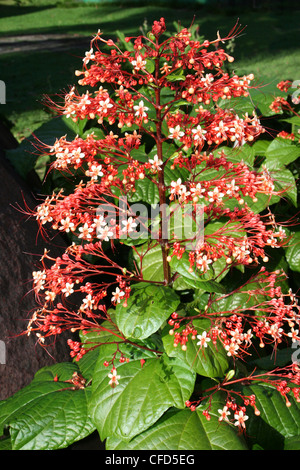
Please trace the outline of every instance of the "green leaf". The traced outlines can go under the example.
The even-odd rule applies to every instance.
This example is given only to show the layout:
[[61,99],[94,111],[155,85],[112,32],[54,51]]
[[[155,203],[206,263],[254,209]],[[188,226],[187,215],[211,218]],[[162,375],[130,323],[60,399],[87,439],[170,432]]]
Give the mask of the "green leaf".
[[260,413],[260,418],[285,438],[291,438],[297,436],[300,440],[300,406],[293,397],[289,393],[289,401],[291,402],[291,406],[287,408],[285,398],[273,387],[267,384],[258,384],[245,387],[243,387],[243,394],[247,396],[254,394],[256,397],[256,405]]
[[[149,243],[136,247],[133,254],[134,259],[142,273],[144,280],[160,282],[164,280],[162,260],[162,254],[160,245],[153,243],[152,247]],[[170,264],[172,274],[178,273],[181,276],[176,279],[176,286],[181,280],[185,288],[200,289],[209,292],[225,292],[225,287],[215,281],[203,279],[195,272],[189,273],[189,262],[187,253],[185,253],[179,261],[177,257],[173,257]],[[142,263],[141,265],[140,258],[143,254]]]
[[247,447],[242,436],[238,434],[234,428],[226,423],[219,424],[218,419],[219,415],[217,411],[218,408],[223,408],[224,403],[213,399],[213,409],[210,412],[211,418],[209,421],[202,415],[202,408],[197,409],[194,413],[189,410],[178,410],[173,408],[169,410],[161,417],[157,423],[144,432],[128,442],[109,437],[106,444],[107,450],[162,450],[166,451],[177,450],[188,451],[199,450],[247,450]]
[[146,283],[140,283],[133,286],[131,294],[128,300],[128,306],[124,307],[121,303],[116,306],[116,322],[118,327],[127,338],[142,339],[146,338],[157,331],[171,314],[175,311],[179,304],[179,298],[173,289],[169,287]]
[[171,82],[182,81],[184,81],[186,79],[184,75],[184,73],[182,69],[181,69],[177,72],[173,72],[175,73],[170,74],[167,76],[167,80]]
[[257,115],[271,116],[277,113],[270,109],[270,105],[274,100],[275,94],[282,97],[286,98],[287,94],[282,92],[276,88],[273,84],[270,84],[255,88],[249,90],[249,97],[233,100],[232,106],[235,111],[245,113],[252,114],[255,107]]
[[269,196],[264,196],[265,206],[274,204],[279,201],[281,197],[287,198],[292,202],[295,207],[297,207],[297,190],[295,178],[290,170],[286,169],[281,163],[276,160],[266,160],[264,165],[269,171],[270,175],[274,182],[275,191],[281,194],[278,196],[273,196],[270,201]]
[[86,139],[89,135],[93,133],[96,139],[103,139],[105,138],[105,134],[103,129],[99,127],[91,127],[83,133],[82,138]]
[[[253,307],[257,305],[266,300],[266,297],[259,293],[261,287],[259,283],[247,283],[243,290],[237,292],[226,295],[215,295],[211,301],[211,306],[208,310],[208,313],[212,313],[215,312],[219,315],[225,316],[228,315],[232,315],[234,311],[238,311],[243,308],[245,309]],[[199,305],[199,308],[205,308],[205,304],[203,305]],[[254,294],[254,290],[258,290],[258,292]]]
[[174,406],[178,408],[184,408],[186,400],[190,397],[194,387],[195,379],[195,373],[185,364],[174,358],[168,358],[165,354],[159,358],[148,358],[142,366],[140,360],[132,360],[128,363],[116,364],[117,374],[120,375],[119,383],[113,390],[109,384],[108,371],[103,365],[103,361],[113,353],[113,344],[101,348],[101,354],[98,360],[93,378],[92,395],[89,406],[92,417],[102,441],[110,435],[125,440],[129,440],[144,431],[156,422],[168,408]]
[[[166,185],[168,186],[170,185],[172,181],[176,181],[180,178],[183,182],[187,180],[190,173],[189,172],[186,168],[181,168],[177,166],[173,169],[171,169],[172,163],[172,155],[176,156],[177,152],[177,148],[173,148],[174,152],[171,153],[169,149],[167,149],[163,150],[164,157],[171,157],[170,160],[167,164],[164,169],[164,180]],[[171,148],[173,147],[172,145]]]
[[75,139],[76,133],[71,123],[72,121],[64,117],[59,117],[42,124],[28,139],[24,139],[20,145],[16,149],[8,150],[6,152],[6,156],[18,173],[25,179],[30,171],[35,167],[38,157],[40,157],[41,153],[36,151],[36,145],[37,139],[45,145],[53,145],[57,138],[66,135],[69,140]]
[[136,202],[143,201],[149,204],[157,204],[159,201],[159,194],[157,186],[148,178],[144,178],[144,179],[136,181],[135,186],[135,190],[132,194],[128,194],[127,197],[130,202]]
[[131,41],[127,42],[125,39],[125,35],[122,31],[118,30],[117,30],[115,34],[116,34],[118,38],[122,45],[122,47],[129,51],[134,51],[134,46],[132,42]]
[[12,450],[11,441],[10,437],[3,437],[1,438],[0,439],[0,451],[3,450]]
[[281,193],[280,197],[288,198],[296,208],[297,206],[297,188],[295,178],[290,170],[281,168],[281,169],[270,171],[271,176],[274,180],[275,190]]
[[[209,342],[207,347],[202,349],[197,345],[198,339],[188,341],[186,345],[187,347],[185,351],[181,349],[180,345],[174,348],[174,336],[169,334],[170,326],[166,326],[162,333],[162,338],[166,353],[171,357],[175,357],[186,363],[189,367],[200,375],[207,377],[223,377],[229,366],[229,359],[223,347],[219,341],[216,347]],[[193,320],[193,325],[199,334],[209,330],[211,325],[210,320],[197,319]],[[184,329],[184,325],[175,331],[180,332]]]
[[299,436],[295,437],[285,439],[284,444],[284,450],[300,450],[300,440]]
[[[12,446],[12,450],[48,450],[65,448],[72,443],[86,437],[96,429],[89,416],[87,406],[91,392],[89,387],[79,390],[60,390],[73,385],[63,382],[72,378],[72,373],[79,370],[75,364],[69,363],[61,363],[50,367],[46,367],[39,370],[30,384],[5,401],[1,407],[0,430],[9,425]],[[53,380],[57,374],[58,382]]]
[[83,137],[85,127],[88,121],[88,118],[80,119],[75,122],[70,117],[62,116],[62,119],[65,124],[71,129],[72,129],[74,133],[80,137]]
[[259,139],[252,144],[252,148],[254,151],[255,158],[256,157],[264,157],[266,153],[266,151],[270,144],[270,141],[261,139]]
[[270,161],[274,160],[276,164],[281,164],[282,166],[287,165],[292,162],[296,160],[300,155],[300,145],[293,142],[289,140],[279,138],[275,138],[268,147],[266,151],[265,156],[270,166]]
[[173,273],[177,272],[183,279],[185,283],[189,284],[193,288],[201,289],[206,292],[213,292],[226,293],[225,287],[215,281],[211,280],[202,280],[200,276],[194,271],[190,272],[189,269],[190,264],[189,262],[187,253],[185,252],[182,257],[179,261],[176,256],[173,257],[170,263]]
[[[162,282],[164,281],[162,253],[161,247],[159,243],[152,242],[150,245],[147,243],[135,248],[133,255],[135,261],[138,267],[142,274],[144,281],[151,281]],[[143,256],[141,264],[140,256]]]
[[285,251],[286,260],[287,260],[289,266],[292,271],[300,272],[300,232],[295,232],[292,234],[291,232],[291,238],[289,242],[288,246]]
[[152,60],[148,59],[146,62],[146,67],[145,67],[148,73],[152,74],[154,72],[155,68],[155,62]]
[[253,145],[245,144],[243,146],[239,147],[230,147],[226,146],[218,147],[217,150],[213,151],[213,154],[217,157],[219,153],[219,152],[223,151],[226,156],[227,160],[235,163],[243,161],[244,162],[249,166],[252,167],[254,163],[255,153],[255,149]]
[[[219,237],[230,238],[236,242],[237,246],[239,246],[243,240],[246,235],[246,233],[241,223],[237,222],[231,222],[226,219],[223,223],[222,221],[211,222],[206,225],[204,231],[204,240],[213,246],[219,243]],[[209,265],[208,271],[202,275],[203,280],[218,279],[219,283],[226,275],[228,273],[229,267],[224,256],[221,257]]]
[[123,342],[123,338],[121,336],[119,331],[115,325],[114,320],[114,310],[108,310],[108,313],[112,319],[112,321],[105,321],[101,323],[101,328],[93,330],[94,329],[89,330],[86,334],[80,333],[80,340],[83,344],[83,348],[89,352],[85,353],[78,363],[78,365],[83,376],[88,380],[92,379],[94,371],[99,355],[100,347],[104,344],[108,342],[114,342],[115,344]]

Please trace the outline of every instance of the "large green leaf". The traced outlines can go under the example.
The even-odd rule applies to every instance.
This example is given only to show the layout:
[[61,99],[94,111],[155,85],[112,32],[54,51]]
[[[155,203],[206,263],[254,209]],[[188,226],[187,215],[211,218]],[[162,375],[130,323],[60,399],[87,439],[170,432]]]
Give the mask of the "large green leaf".
[[300,450],[300,440],[299,436],[295,437],[285,439],[284,444],[284,450]]
[[249,89],[249,96],[242,99],[238,98],[232,100],[232,106],[234,110],[240,114],[249,113],[247,114],[252,115],[254,107],[258,116],[271,116],[277,113],[270,108],[271,103],[274,101],[275,95],[286,98],[288,93],[282,92],[271,83],[262,86],[256,87]]
[[268,162],[273,161],[277,164],[286,165],[296,160],[300,155],[300,145],[293,142],[287,139],[275,138],[268,147],[265,153],[265,156]]
[[161,247],[159,243],[152,242],[151,244],[146,243],[134,249],[133,256],[134,260],[142,274],[144,280],[149,281],[164,282],[163,266],[162,251]]
[[[189,272],[189,266],[190,266],[187,253],[184,253],[181,259],[179,261],[175,255],[170,262],[171,273],[173,274],[177,273],[176,283],[174,284],[174,288],[180,284],[184,285],[184,288],[201,289],[208,292],[226,292],[223,286],[215,281],[203,279],[200,275],[195,272]],[[159,282],[163,282],[164,278],[162,260],[162,254],[160,245],[154,243],[150,250],[148,244],[143,245],[135,248],[134,255],[135,262],[137,263],[142,271],[143,279],[146,280]],[[140,256],[143,255],[142,262],[140,264]]]
[[[202,349],[197,345],[198,339],[193,340],[189,339],[186,350],[182,350],[181,346],[174,347],[174,336],[169,334],[170,326],[166,326],[162,333],[163,343],[167,354],[171,357],[175,357],[186,363],[189,367],[200,375],[208,377],[222,377],[228,369],[229,363],[229,359],[223,347],[219,341],[216,347],[210,341],[207,346],[208,347]],[[199,319],[195,319],[192,324],[198,332],[198,334],[202,334],[204,331],[208,331],[211,325],[210,320]],[[184,328],[183,326],[175,331],[181,332]]]
[[256,397],[256,405],[260,412],[260,418],[271,427],[285,439],[297,437],[300,441],[300,405],[290,394],[289,399],[291,406],[287,407],[285,398],[273,387],[264,383],[243,387],[243,394],[247,396],[254,394]]
[[4,437],[0,439],[0,451],[3,450],[12,450],[11,440],[10,437]]
[[288,263],[291,270],[293,271],[300,272],[300,232],[293,232],[295,233],[291,233],[291,238],[288,246],[285,253],[286,259]]
[[157,204],[159,201],[159,195],[158,188],[152,180],[146,178],[136,181],[135,186],[135,190],[132,194],[128,194],[127,197],[130,202],[137,202],[142,201],[149,204]]
[[[72,373],[79,371],[77,365],[70,363],[62,363],[49,367],[45,367],[38,371],[31,383],[4,402],[1,407],[0,424],[0,430],[8,426],[10,431],[12,450],[48,450],[65,448],[72,443],[85,437],[92,433],[96,429],[88,413],[87,405],[91,392],[90,387],[78,390],[61,390],[67,387],[71,388],[72,384],[63,382],[72,378]],[[57,374],[58,381],[53,380]]]
[[[211,299],[211,305],[208,310],[208,313],[215,313],[222,316],[231,315],[236,311],[237,312],[242,309],[252,308],[259,305],[263,302],[268,298],[261,293],[263,286],[258,282],[248,282],[244,287],[234,293],[230,293],[226,295],[221,295],[215,294]],[[204,309],[206,305],[206,299],[204,298],[202,302],[200,298],[199,308]]]
[[228,424],[218,422],[218,408],[223,408],[224,403],[214,398],[212,408],[210,412],[211,418],[209,421],[202,415],[203,408],[201,407],[194,412],[187,410],[169,409],[154,425],[144,432],[128,442],[109,437],[107,440],[107,450],[163,450],[167,451],[176,450],[247,450],[247,447],[242,436],[238,434],[235,428]]
[[169,407],[184,408],[185,401],[190,398],[195,382],[195,373],[185,364],[174,358],[168,358],[165,354],[158,358],[146,358],[145,364],[141,364],[140,360],[133,359],[128,363],[116,364],[119,384],[114,388],[110,388],[108,375],[109,370],[103,366],[103,361],[110,358],[114,350],[114,345],[106,345],[100,349],[101,353],[93,376],[92,395],[89,405],[90,412],[102,440],[112,435],[123,440],[129,440],[155,423]]
[[138,339],[140,340],[148,337],[157,331],[172,313],[175,311],[179,304],[179,298],[173,289],[169,287],[142,282],[133,286],[132,291],[127,303],[127,307],[124,307],[121,303],[116,306],[116,322],[118,327],[127,338]]
[[218,152],[223,151],[226,156],[227,160],[235,163],[243,161],[245,163],[249,166],[252,167],[254,163],[255,155],[255,149],[253,145],[245,144],[240,147],[231,147],[225,146],[219,147],[213,152],[216,157],[220,153]]

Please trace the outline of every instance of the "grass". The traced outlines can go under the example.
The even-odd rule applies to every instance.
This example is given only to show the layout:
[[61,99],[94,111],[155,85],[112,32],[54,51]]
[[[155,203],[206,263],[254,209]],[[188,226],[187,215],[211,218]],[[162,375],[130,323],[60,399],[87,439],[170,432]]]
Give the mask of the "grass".
[[121,7],[113,4],[101,7],[96,5],[78,6],[74,8],[47,6],[45,1],[42,7],[29,6],[25,7],[17,7],[13,1],[0,1],[0,40],[8,36],[15,35],[20,37],[25,34],[62,34],[84,36],[86,40],[86,48],[73,48],[65,52],[45,51],[7,53],[0,56],[0,79],[5,81],[7,93],[6,105],[1,105],[0,112],[9,122],[14,135],[20,140],[29,134],[43,122],[50,118],[50,114],[41,104],[42,94],[53,94],[77,82],[73,72],[82,65],[82,57],[89,46],[89,40],[100,28],[106,37],[113,37],[118,29],[128,35],[136,33],[146,19],[150,26],[152,21],[164,16],[169,27],[173,28],[173,22],[180,20],[183,26],[189,26],[195,17],[195,22],[199,25],[200,33],[209,39],[214,39],[218,30],[224,35],[232,28],[238,18],[240,23],[246,27],[242,36],[235,41],[233,54],[236,59],[234,66],[237,73],[254,72],[259,82],[276,82],[285,78],[300,79],[300,50],[297,39],[300,21],[300,11],[284,9],[264,10],[253,11],[249,8],[222,11],[217,8],[198,7],[180,8],[164,7],[152,5],[125,7],[123,2]]

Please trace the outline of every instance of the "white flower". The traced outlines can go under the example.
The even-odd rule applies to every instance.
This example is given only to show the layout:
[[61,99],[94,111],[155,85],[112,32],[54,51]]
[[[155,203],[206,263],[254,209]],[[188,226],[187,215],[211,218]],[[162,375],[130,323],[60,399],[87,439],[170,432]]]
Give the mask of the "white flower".
[[79,232],[82,232],[78,235],[78,239],[79,238],[91,239],[92,238],[91,233],[95,230],[86,223],[81,227],[79,228]]
[[232,195],[234,192],[239,190],[239,187],[235,185],[235,180],[233,179],[230,184],[225,185],[228,187],[227,194]]
[[214,127],[214,132],[216,132],[216,137],[221,138],[219,137],[226,138],[227,138],[227,135],[228,127],[223,124],[225,123],[221,120],[220,122],[219,120],[219,125]]
[[138,71],[138,70],[142,70],[144,69],[146,65],[146,61],[144,61],[142,56],[141,55],[137,55],[135,60],[131,62],[134,67],[134,69]]
[[236,421],[234,424],[235,426],[239,426],[245,428],[245,423],[244,423],[248,418],[248,416],[244,414],[245,413],[241,410],[240,409],[239,413],[234,414],[234,419],[235,417]]
[[98,238],[105,241],[109,241],[114,235],[114,233],[108,225],[103,226],[105,227],[98,226],[97,229],[97,238]]
[[224,421],[229,421],[227,416],[231,415],[230,414],[230,411],[228,411],[228,407],[226,406],[224,406],[223,409],[219,409],[218,412],[219,412],[221,416],[219,417],[219,421],[226,420]]
[[92,47],[89,51],[85,52],[85,58],[84,56],[83,61],[85,65],[89,63],[89,61],[95,58],[94,52]]
[[74,285],[73,283],[69,283],[67,282],[65,286],[62,290],[63,294],[64,292],[66,297],[67,297],[73,293],[74,291],[73,289]]
[[101,100],[99,103],[98,113],[106,114],[108,110],[108,109],[113,107],[113,104],[111,103],[109,98],[108,97],[105,101]]
[[204,140],[205,140],[205,136],[204,135],[207,131],[203,129],[202,129],[200,125],[198,125],[197,128],[192,129],[192,133],[194,134],[194,141],[195,145],[197,145]]
[[122,223],[125,227],[124,226],[125,231],[129,233],[133,231],[137,226],[137,225],[132,217],[128,217],[130,218],[127,220],[123,220]]
[[121,291],[119,287],[117,287],[115,292],[113,292],[113,295],[111,301],[114,303],[120,303],[121,299],[121,298],[125,296],[125,292]]
[[184,132],[182,131],[180,131],[180,126],[178,125],[174,128],[169,128],[169,131],[170,133],[168,137],[174,139],[179,139],[184,136]]
[[209,73],[211,74],[206,74],[205,77],[202,77],[201,80],[203,87],[207,87],[214,81],[214,77],[213,74]]
[[96,228],[105,226],[106,224],[105,219],[104,221],[104,217],[101,213],[99,216],[98,214],[94,220],[93,219],[94,224],[95,222]]
[[205,192],[205,189],[202,189],[201,184],[202,183],[197,183],[196,186],[192,187],[191,188],[191,192],[193,196],[194,197],[203,198],[203,194],[201,194]]
[[32,274],[34,280],[35,288],[37,291],[42,290],[44,289],[43,284],[45,284],[46,275],[45,271],[34,271]]
[[199,339],[199,342],[197,342],[197,346],[198,344],[201,348],[204,347],[206,348],[208,344],[207,343],[212,340],[208,337],[207,336],[207,332],[205,331],[201,334],[203,335],[197,335],[197,339]]
[[85,173],[87,177],[88,176],[92,178],[91,179],[96,181],[98,178],[98,176],[103,176],[102,167],[102,165],[95,163],[94,163],[90,165],[89,170],[88,169]]
[[152,166],[152,168],[154,171],[161,170],[161,166],[159,166],[163,164],[163,161],[157,157],[159,156],[157,155],[156,155],[152,158],[154,159],[149,159],[149,162]]
[[147,116],[146,111],[148,111],[149,108],[145,106],[143,100],[141,100],[137,106],[136,104],[133,108],[136,112],[135,111],[135,115],[141,117],[145,117]]
[[239,345],[233,341],[229,344],[224,346],[227,351],[227,354],[230,358],[230,356],[234,356],[237,352],[239,348]]
[[70,221],[70,217],[66,217],[66,218],[61,220],[60,223],[61,223],[61,227],[59,227],[59,230],[64,230],[65,232],[74,231],[75,229],[75,224]]
[[199,254],[197,257],[196,262],[197,268],[204,272],[205,272],[208,270],[209,266],[213,261],[212,260],[207,258],[207,255],[203,255],[203,256]]
[[209,198],[209,202],[221,202],[224,195],[223,193],[219,192],[219,188],[217,187],[215,187],[213,191],[209,191],[208,194]]
[[85,93],[87,94],[82,95],[81,99],[79,104],[82,110],[83,108],[83,111],[86,107],[86,105],[91,104],[90,98],[89,96],[89,92]]
[[241,344],[241,343],[244,338],[244,337],[243,333],[240,332],[238,328],[234,329],[236,330],[230,331],[230,333],[232,337],[232,341],[236,341],[237,344]]
[[180,178],[176,181],[172,181],[170,187],[171,185],[171,194],[177,195],[181,195],[186,189],[185,185],[181,183],[183,182],[181,180]]
[[91,309],[93,308],[94,300],[91,295],[92,294],[88,294],[84,300],[83,298],[83,304],[81,308],[84,309]]
[[248,333],[244,333],[244,337],[243,339],[246,345],[250,345],[251,343],[251,339],[253,336],[251,329],[250,329],[246,332]]
[[117,375],[117,371],[115,367],[113,367],[108,375],[109,379],[110,377],[109,385],[114,388],[116,386],[119,384],[118,380],[120,379],[120,375]]
[[46,291],[45,294],[45,300],[54,301],[56,296],[57,295],[53,292],[51,291]]
[[43,225],[48,222],[52,221],[53,219],[50,214],[50,207],[47,205],[41,204],[43,205],[38,206],[37,210],[37,214],[36,219],[39,219],[42,224]]
[[79,164],[80,164],[82,159],[85,157],[85,153],[81,151],[81,149],[79,146],[77,149],[72,151],[70,157],[72,158],[67,160],[69,161],[67,162],[71,162],[71,159],[74,163]]
[[288,334],[288,336],[292,338],[292,342],[295,342],[299,340],[299,330],[294,330],[294,328],[291,328],[291,330]]

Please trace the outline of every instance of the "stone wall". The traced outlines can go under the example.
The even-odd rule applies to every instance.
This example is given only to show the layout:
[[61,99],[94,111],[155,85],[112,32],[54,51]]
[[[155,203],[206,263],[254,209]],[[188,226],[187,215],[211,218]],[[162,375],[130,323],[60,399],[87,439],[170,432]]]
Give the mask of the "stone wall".
[[14,171],[5,158],[3,150],[4,145],[15,145],[10,135],[5,136],[0,126],[0,269],[0,400],[6,399],[31,381],[36,371],[44,366],[51,365],[56,362],[70,361],[69,349],[66,343],[66,338],[57,339],[55,346],[46,352],[41,346],[36,344],[36,336],[18,336],[27,326],[27,320],[32,312],[37,306],[34,294],[30,292],[32,285],[31,281],[33,272],[45,248],[50,249],[50,253],[55,257],[61,255],[66,246],[65,241],[60,237],[56,237],[54,246],[45,243],[41,236],[37,236],[38,227],[36,221],[17,210],[18,206],[25,208],[24,201],[33,209],[38,203],[33,196],[30,190]]

